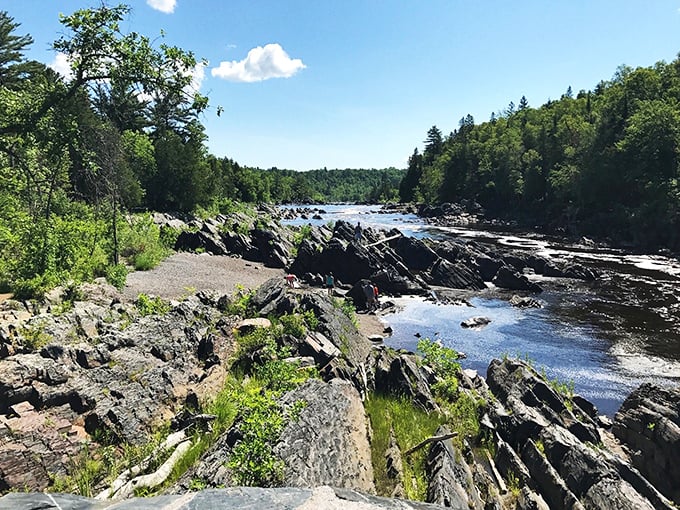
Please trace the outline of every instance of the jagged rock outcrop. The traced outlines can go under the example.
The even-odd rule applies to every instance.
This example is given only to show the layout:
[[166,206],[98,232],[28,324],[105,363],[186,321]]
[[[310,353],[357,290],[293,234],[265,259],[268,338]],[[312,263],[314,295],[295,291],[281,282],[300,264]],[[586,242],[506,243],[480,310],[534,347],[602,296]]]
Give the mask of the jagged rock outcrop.
[[498,449],[496,460],[502,473],[512,473],[541,495],[551,508],[615,508],[634,509],[671,508],[670,502],[635,469],[623,460],[604,450],[600,451],[597,446],[602,444],[600,433],[593,418],[596,411],[588,406],[579,406],[581,400],[557,393],[528,364],[515,360],[493,360],[487,372],[488,387],[498,401],[489,409],[494,432],[508,445]]
[[666,496],[680,506],[680,467],[677,462],[680,457],[680,388],[666,389],[645,383],[628,396],[615,417],[612,430],[615,435],[625,446],[631,455],[634,466]]
[[430,284],[459,289],[481,290],[487,288],[482,278],[477,272],[459,262],[453,263],[443,259],[439,259],[433,263],[425,277],[426,281]]
[[542,292],[542,288],[537,284],[529,281],[527,277],[512,270],[506,266],[501,266],[492,280],[492,283],[498,287],[510,290],[536,292]]
[[[448,507],[461,510],[482,510],[486,507],[474,483],[473,475],[468,464],[464,460],[459,452],[454,447],[450,439],[442,441],[436,441],[431,447],[428,454],[426,467],[429,477],[427,496],[428,501]],[[437,432],[437,436],[451,433],[447,427],[440,427]]]
[[362,375],[365,379],[367,389],[374,392],[399,396],[406,396],[426,411],[433,411],[439,408],[432,395],[429,383],[433,381],[433,375],[427,367],[419,366],[418,358],[414,353],[400,352],[380,346],[371,351],[368,359],[362,367],[365,371]]
[[[29,319],[17,332],[16,344],[27,342],[21,335],[36,335],[47,344],[38,351],[12,355],[0,361],[0,490],[19,487],[42,491],[54,476],[66,474],[93,436],[101,440],[136,444],[146,441],[147,435],[164,419],[169,419],[184,402],[190,388],[199,395],[214,391],[224,378],[224,370],[219,364],[219,359],[225,360],[232,351],[231,325],[222,318],[218,310],[207,307],[194,297],[179,304],[164,316],[139,317],[134,305],[76,303],[72,311],[56,316],[42,314]],[[82,327],[85,315],[91,320],[91,326]],[[208,332],[208,324],[215,332]]]
[[290,262],[293,245],[290,239],[291,232],[272,219],[278,216],[277,211],[267,206],[259,206],[259,220],[255,224],[255,219],[241,213],[236,213],[228,216],[220,215],[215,218],[211,218],[198,223],[199,228],[194,230],[183,230],[179,235],[175,243],[174,249],[193,251],[201,250],[214,255],[229,255],[241,257],[247,260],[262,262],[269,267],[282,268],[287,267]]

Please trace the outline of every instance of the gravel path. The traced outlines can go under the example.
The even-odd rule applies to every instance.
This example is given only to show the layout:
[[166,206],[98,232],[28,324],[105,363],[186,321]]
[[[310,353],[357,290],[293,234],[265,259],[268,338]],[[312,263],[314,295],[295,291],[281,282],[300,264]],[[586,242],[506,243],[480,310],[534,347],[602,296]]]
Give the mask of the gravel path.
[[248,261],[238,258],[181,252],[172,255],[151,271],[136,271],[128,275],[123,294],[127,300],[134,300],[141,293],[157,296],[167,299],[180,299],[201,290],[213,290],[233,294],[238,284],[248,289],[255,289],[272,277],[284,277],[285,273],[282,269],[269,268],[260,263]]
[[[201,290],[213,290],[230,294],[234,293],[238,284],[248,289],[254,289],[273,277],[284,278],[285,272],[281,269],[268,268],[261,263],[247,261],[239,258],[182,252],[178,252],[166,259],[151,271],[135,271],[128,275],[126,285],[122,293],[125,300],[134,301],[140,293],[161,297],[165,299],[180,299]],[[375,315],[360,313],[358,319],[360,332],[366,336],[383,334],[386,323]],[[326,292],[319,287],[318,292]]]

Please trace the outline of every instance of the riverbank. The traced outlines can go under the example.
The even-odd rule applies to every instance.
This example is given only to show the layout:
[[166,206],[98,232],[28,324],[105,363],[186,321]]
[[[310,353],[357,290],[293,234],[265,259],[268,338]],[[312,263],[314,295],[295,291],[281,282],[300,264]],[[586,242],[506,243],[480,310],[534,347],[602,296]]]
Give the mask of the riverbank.
[[[165,259],[154,269],[147,271],[134,271],[128,275],[126,285],[121,294],[126,302],[134,301],[140,293],[167,299],[178,300],[200,291],[211,291],[223,294],[233,294],[240,289],[254,290],[271,278],[284,278],[286,272],[281,269],[268,267],[261,263],[228,256],[182,252],[178,252]],[[387,321],[378,315],[365,313],[357,313],[359,332],[366,337],[386,336],[385,328],[389,326]],[[321,294],[327,292],[320,287],[315,290]]]

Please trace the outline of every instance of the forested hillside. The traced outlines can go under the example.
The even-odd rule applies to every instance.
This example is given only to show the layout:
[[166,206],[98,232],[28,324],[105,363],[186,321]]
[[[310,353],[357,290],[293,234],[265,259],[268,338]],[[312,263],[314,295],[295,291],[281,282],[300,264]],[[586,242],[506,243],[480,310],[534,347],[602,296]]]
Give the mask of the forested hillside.
[[457,129],[445,137],[435,125],[429,130],[422,155],[417,149],[410,158],[407,174],[400,186],[401,201],[423,201],[431,204],[468,198],[477,200],[491,212],[520,220],[529,225],[540,224],[574,233],[607,236],[618,242],[630,242],[647,247],[680,247],[680,189],[678,185],[678,152],[680,148],[680,58],[670,63],[660,62],[649,68],[620,67],[610,81],[602,81],[591,91],[581,91],[574,95],[570,87],[560,99],[532,108],[523,96],[516,105],[511,102],[506,110],[477,125],[470,115],[461,119]]
[[298,172],[288,170],[247,168],[230,159],[208,155],[202,117],[222,114],[222,107],[209,107],[208,100],[192,87],[192,71],[202,62],[191,52],[165,43],[137,33],[124,33],[119,26],[130,16],[129,6],[108,7],[103,3],[99,8],[80,10],[61,19],[63,30],[52,48],[68,57],[72,74],[65,78],[41,63],[28,60],[24,55],[34,40],[8,13],[0,11],[0,291],[11,290],[23,295],[36,295],[60,282],[86,280],[104,273],[119,283],[125,271],[122,258],[140,268],[152,267],[172,243],[172,236],[164,238],[148,217],[130,221],[129,211],[170,211],[209,215],[232,209],[234,201],[259,202],[386,200],[397,197],[397,186],[404,173],[396,169]]

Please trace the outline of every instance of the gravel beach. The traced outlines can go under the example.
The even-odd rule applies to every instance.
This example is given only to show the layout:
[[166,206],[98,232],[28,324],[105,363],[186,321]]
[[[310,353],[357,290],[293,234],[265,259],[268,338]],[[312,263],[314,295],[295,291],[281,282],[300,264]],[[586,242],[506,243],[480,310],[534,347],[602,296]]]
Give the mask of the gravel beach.
[[[240,286],[249,289],[255,289],[272,277],[285,277],[285,271],[264,266],[264,264],[227,256],[221,256],[180,252],[174,254],[149,271],[135,271],[128,275],[126,285],[122,292],[124,300],[134,301],[140,293],[161,297],[165,299],[180,299],[201,290],[212,290],[232,294]],[[374,314],[357,314],[360,332],[366,336],[384,335],[385,322]],[[319,287],[318,292],[326,292]]]

